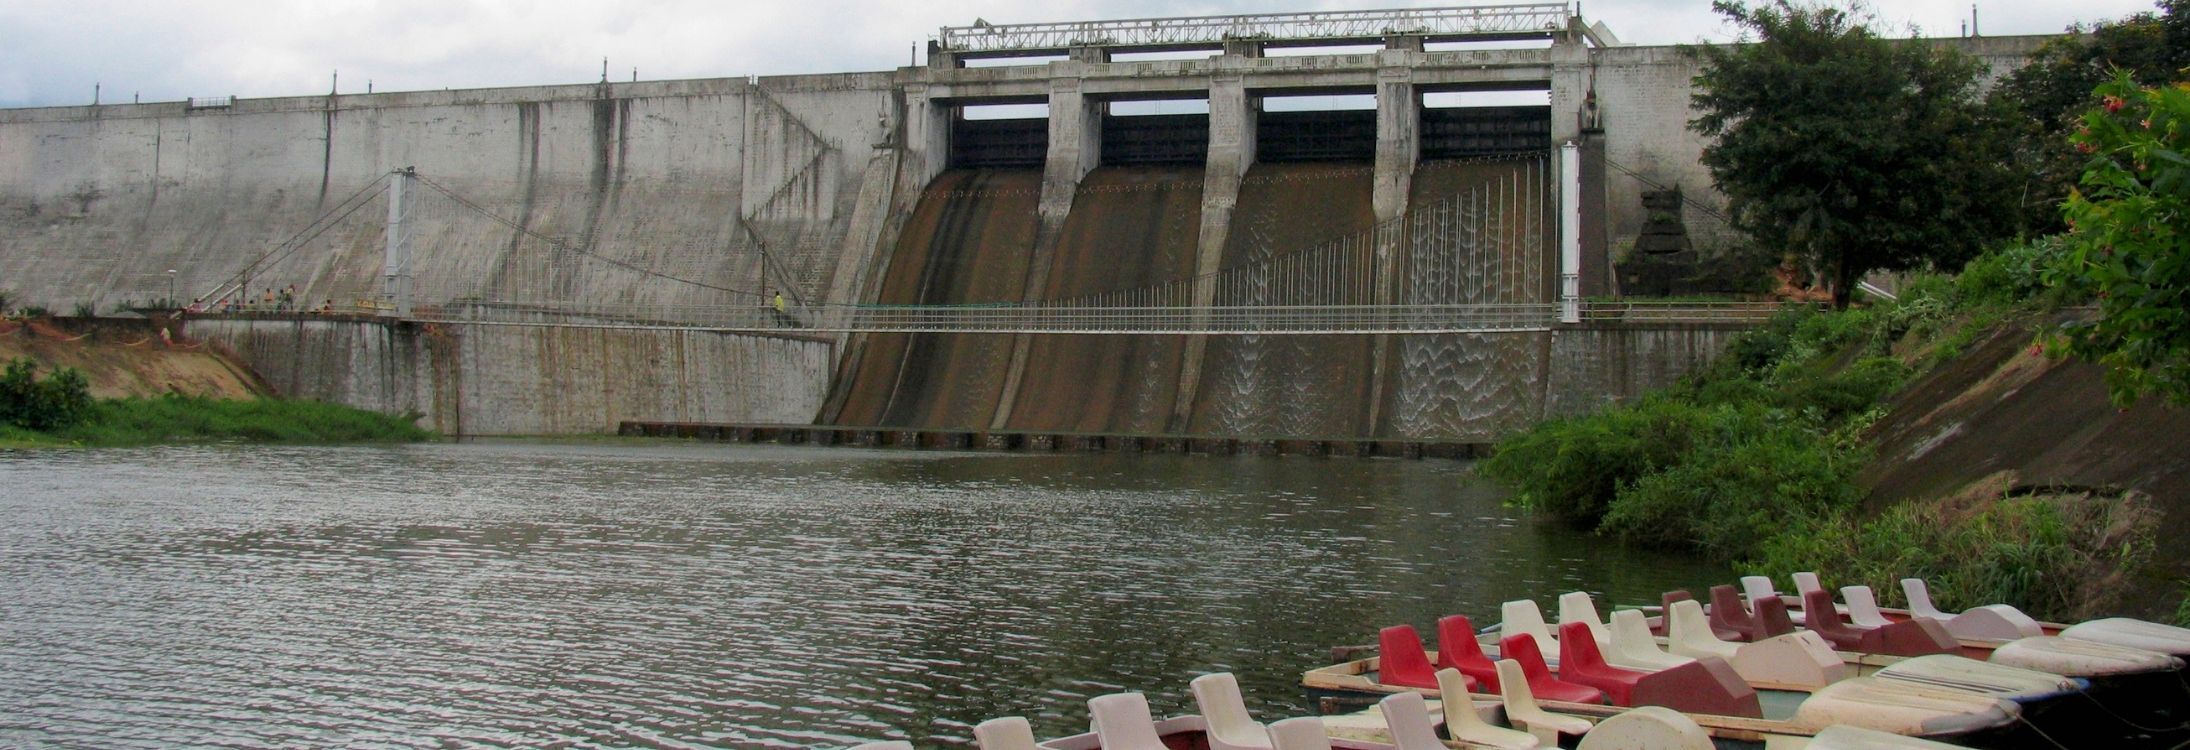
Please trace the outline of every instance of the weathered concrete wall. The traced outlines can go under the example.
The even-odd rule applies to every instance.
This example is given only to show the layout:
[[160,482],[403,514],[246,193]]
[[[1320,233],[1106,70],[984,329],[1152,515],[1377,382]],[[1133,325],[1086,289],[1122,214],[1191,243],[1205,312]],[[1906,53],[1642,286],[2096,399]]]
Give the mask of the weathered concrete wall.
[[[672,282],[595,258],[726,288],[758,291],[783,281],[810,298],[829,295],[864,175],[891,113],[892,76],[881,73],[239,100],[231,107],[191,109],[182,103],[0,110],[0,274],[22,302],[63,309],[86,300],[105,309],[123,299],[165,296],[172,268],[178,297],[189,298],[210,290],[393,169],[409,166],[508,224],[421,189],[415,220],[419,300],[430,303],[474,295],[505,299],[533,294],[606,303],[726,304],[737,301],[719,290]],[[375,200],[296,251],[258,265],[252,288],[297,285],[303,299],[346,301],[378,292],[386,208]],[[763,279],[762,246],[773,256],[777,272]]]
[[[1708,140],[1687,128],[1698,113],[1689,106],[1693,80],[1701,67],[1672,46],[1606,47],[1591,51],[1590,78],[1597,96],[1605,141],[1606,172],[1609,248],[1616,255],[1633,245],[1647,216],[1641,205],[1641,192],[1652,189],[1624,169],[1661,184],[1680,186],[1688,197],[1722,209],[1725,200],[1713,190],[1711,176],[1699,160]],[[1984,66],[1985,86],[2024,64],[2039,45],[2053,36],[2010,36],[1927,40],[1969,54]],[[1731,239],[1730,230],[1719,221],[1692,208],[1683,213],[1690,233],[1700,243]],[[1571,118],[1574,113],[1555,110],[1553,118]]]
[[1545,398],[1541,419],[1585,414],[1610,403],[1634,399],[1651,390],[1670,386],[1720,354],[1739,328],[1696,325],[1595,325],[1562,329],[1549,334],[1549,365],[1543,382]]
[[421,413],[420,424],[450,435],[543,435],[611,433],[621,421],[806,423],[824,399],[832,345],[825,341],[693,331],[453,325],[388,324],[373,320],[331,318],[298,320],[197,319],[187,323],[187,335],[225,344],[283,396],[324,400],[387,413]]

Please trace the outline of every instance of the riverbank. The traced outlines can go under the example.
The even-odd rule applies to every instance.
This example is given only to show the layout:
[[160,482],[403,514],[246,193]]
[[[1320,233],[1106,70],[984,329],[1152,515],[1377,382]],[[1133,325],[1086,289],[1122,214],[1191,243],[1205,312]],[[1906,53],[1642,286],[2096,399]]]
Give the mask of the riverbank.
[[292,443],[412,442],[435,439],[436,435],[415,425],[415,416],[393,416],[321,402],[279,398],[256,374],[212,344],[179,339],[161,319],[35,318],[0,321],[0,361],[10,364],[0,403],[0,448],[100,447],[213,442]]
[[2061,321],[2091,314],[2049,298],[2036,278],[2007,270],[2030,265],[1996,257],[1980,261],[1959,277],[1920,277],[1899,298],[1841,312],[1789,310],[1767,327],[1742,335],[1715,366],[1678,387],[1584,418],[1547,423],[1503,441],[1483,472],[1515,489],[1517,503],[1547,511],[1569,525],[1638,546],[1690,550],[1746,575],[1818,571],[1830,586],[1865,584],[1891,600],[1901,576],[1925,577],[1944,608],[2005,601],[2052,620],[2124,614],[2166,621],[2184,619],[2190,551],[2154,542],[2190,530],[2189,474],[2171,437],[2190,433],[2190,412],[2150,399],[2120,410],[2109,403],[2101,371],[2090,364],[2047,355],[2040,341]]
[[190,396],[170,396],[153,398],[104,399],[93,402],[81,422],[47,432],[0,424],[0,448],[112,447],[163,444],[229,442],[300,444],[417,442],[438,439],[435,433],[418,427],[408,419],[319,402],[264,398],[229,400]]

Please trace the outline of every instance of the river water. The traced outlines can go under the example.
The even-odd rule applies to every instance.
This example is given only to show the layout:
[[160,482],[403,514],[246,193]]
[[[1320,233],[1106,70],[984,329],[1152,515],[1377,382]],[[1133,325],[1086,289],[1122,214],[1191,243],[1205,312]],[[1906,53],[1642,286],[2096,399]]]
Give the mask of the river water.
[[1587,588],[1621,602],[1653,601],[1662,589],[1724,580],[1724,571],[1681,558],[1638,554],[1538,523],[1498,504],[1499,493],[1458,462],[1288,458],[930,453],[754,446],[599,442],[437,444],[389,447],[200,447],[0,453],[0,747],[840,747],[872,739],[911,739],[927,747],[965,742],[972,724],[999,715],[1029,715],[1044,736],[1085,729],[1085,697],[1123,690],[1146,691],[1159,712],[1190,712],[1187,680],[1204,671],[1235,671],[1260,717],[1311,713],[1297,680],[1335,645],[1373,643],[1377,627],[1462,612],[1489,621],[1501,601]]

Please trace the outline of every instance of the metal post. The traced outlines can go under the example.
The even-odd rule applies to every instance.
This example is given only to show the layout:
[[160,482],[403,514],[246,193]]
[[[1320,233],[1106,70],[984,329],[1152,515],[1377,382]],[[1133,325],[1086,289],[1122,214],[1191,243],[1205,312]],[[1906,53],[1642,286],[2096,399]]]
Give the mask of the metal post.
[[384,266],[384,295],[393,307],[393,314],[400,318],[407,318],[412,314],[411,295],[410,228],[406,226],[410,181],[415,179],[415,169],[410,166],[393,171],[388,190],[388,206]]
[[1560,219],[1561,269],[1560,322],[1571,324],[1580,322],[1580,218],[1579,214],[1580,192],[1580,164],[1578,146],[1570,141],[1560,146]]

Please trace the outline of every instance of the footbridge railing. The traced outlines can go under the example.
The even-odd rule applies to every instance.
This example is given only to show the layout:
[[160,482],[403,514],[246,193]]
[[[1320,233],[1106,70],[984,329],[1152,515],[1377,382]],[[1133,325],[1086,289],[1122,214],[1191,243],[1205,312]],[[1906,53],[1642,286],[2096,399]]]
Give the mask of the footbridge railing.
[[[419,307],[412,318],[424,322],[557,327],[674,329],[772,333],[1177,334],[1181,335],[1436,334],[1547,331],[1557,327],[1556,304],[1533,304],[1174,307],[1100,307],[1017,305],[831,305],[793,308],[636,305],[533,305],[479,302]],[[1753,325],[1780,308],[1771,302],[1597,302],[1584,305],[1584,323],[1705,324]]]

